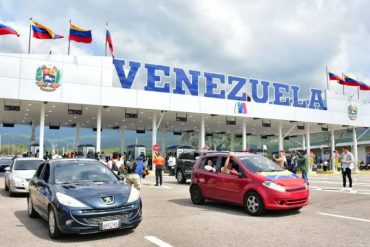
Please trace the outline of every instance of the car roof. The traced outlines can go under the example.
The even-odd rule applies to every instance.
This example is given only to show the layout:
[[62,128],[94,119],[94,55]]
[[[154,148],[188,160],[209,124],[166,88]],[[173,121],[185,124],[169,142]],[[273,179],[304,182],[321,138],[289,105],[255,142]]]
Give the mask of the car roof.
[[[209,151],[211,152],[207,152],[202,155],[206,156],[217,155],[225,156],[229,154],[231,152],[227,151]],[[246,152],[232,152],[234,157],[238,157],[253,156],[260,156],[260,155],[252,153]]]
[[50,164],[51,163],[56,163],[54,164],[59,163],[57,164],[72,162],[99,162],[99,161],[95,159],[81,158],[62,158],[58,159],[54,159],[48,160]]
[[29,157],[27,158],[17,158],[13,159],[16,161],[25,160],[39,160],[44,161],[44,159],[36,158]]

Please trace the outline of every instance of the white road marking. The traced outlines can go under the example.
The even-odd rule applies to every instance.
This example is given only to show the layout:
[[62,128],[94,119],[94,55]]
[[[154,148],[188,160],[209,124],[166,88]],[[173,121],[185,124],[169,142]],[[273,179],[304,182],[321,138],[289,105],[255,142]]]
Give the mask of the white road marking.
[[326,213],[319,213],[317,214],[328,216],[340,218],[359,221],[370,223],[370,220],[366,219],[358,218],[351,217],[339,215]]
[[161,240],[154,236],[145,236],[145,239],[153,243],[158,246],[163,247],[173,247],[173,246]]

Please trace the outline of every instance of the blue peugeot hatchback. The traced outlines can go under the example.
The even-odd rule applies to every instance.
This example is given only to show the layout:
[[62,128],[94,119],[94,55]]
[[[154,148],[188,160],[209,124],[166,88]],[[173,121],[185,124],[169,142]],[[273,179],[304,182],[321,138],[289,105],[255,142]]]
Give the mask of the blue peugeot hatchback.
[[93,233],[117,229],[132,229],[138,226],[142,219],[142,204],[139,192],[133,187],[127,185],[101,162],[95,160],[83,159],[59,159],[57,160],[51,160],[40,165],[34,176],[29,183],[28,210],[29,216],[33,218],[39,215],[43,218],[48,221],[49,234],[51,238],[58,238],[63,233]]

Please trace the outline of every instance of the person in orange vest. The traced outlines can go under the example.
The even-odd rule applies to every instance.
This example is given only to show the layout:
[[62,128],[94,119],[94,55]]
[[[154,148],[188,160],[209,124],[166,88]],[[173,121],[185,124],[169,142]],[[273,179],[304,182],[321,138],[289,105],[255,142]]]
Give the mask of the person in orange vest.
[[160,153],[157,153],[155,159],[154,157],[153,163],[155,166],[155,170],[156,182],[155,186],[162,185],[162,174],[164,167],[165,163],[165,159],[163,157]]

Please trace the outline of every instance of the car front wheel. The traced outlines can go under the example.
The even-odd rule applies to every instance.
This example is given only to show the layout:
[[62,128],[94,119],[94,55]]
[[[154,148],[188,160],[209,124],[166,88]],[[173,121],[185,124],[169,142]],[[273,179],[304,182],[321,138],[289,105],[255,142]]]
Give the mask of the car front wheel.
[[183,184],[186,182],[186,179],[184,174],[182,170],[183,169],[179,169],[178,171],[177,169],[176,178],[178,183]]
[[205,200],[202,194],[201,189],[197,186],[195,185],[190,188],[191,199],[193,203],[193,204],[200,205],[204,204]]
[[34,209],[32,200],[30,196],[27,197],[28,207],[28,213],[29,217],[33,218],[37,217],[37,213]]
[[8,188],[8,193],[9,197],[10,197],[14,196],[14,192],[12,190],[10,185]]
[[56,239],[60,237],[61,233],[60,232],[57,224],[56,217],[55,213],[52,207],[49,208],[48,221],[48,225],[49,235],[52,239]]
[[258,216],[262,215],[265,211],[265,210],[262,199],[261,198],[256,192],[250,192],[248,193],[247,193],[244,199],[244,206],[248,214],[252,216]]

